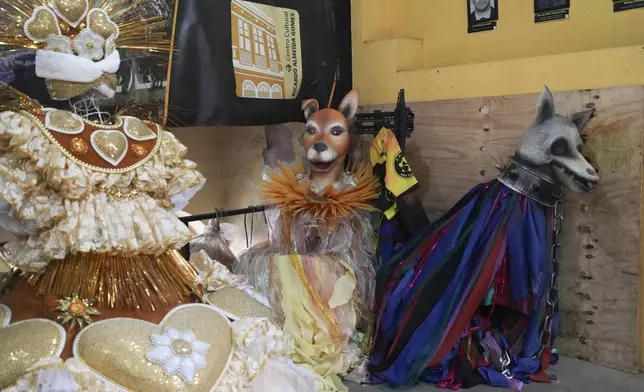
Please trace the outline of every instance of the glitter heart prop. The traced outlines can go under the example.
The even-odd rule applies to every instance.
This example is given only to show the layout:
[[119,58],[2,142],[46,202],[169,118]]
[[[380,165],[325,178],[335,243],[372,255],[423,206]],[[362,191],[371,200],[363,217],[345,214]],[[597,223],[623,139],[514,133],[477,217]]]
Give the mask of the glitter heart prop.
[[118,131],[99,130],[92,133],[90,137],[90,141],[92,146],[99,156],[100,156],[112,165],[117,166],[122,161],[126,154],[128,149],[128,141],[124,134]]
[[[232,331],[229,321],[213,307],[200,304],[190,304],[177,307],[167,314],[159,325],[135,319],[119,318],[100,321],[89,325],[79,333],[74,342],[74,356],[98,375],[124,388],[141,392],[180,392],[184,391],[209,392],[215,389],[230,360],[233,348]],[[185,359],[191,359],[194,369],[194,375],[190,383],[179,374],[186,368]],[[158,353],[160,347],[167,347],[171,349],[171,354],[165,356]],[[199,354],[204,353],[205,363],[199,363]],[[199,370],[201,364],[206,366]],[[160,364],[162,358],[164,363]]]
[[117,25],[112,21],[104,10],[100,9],[93,9],[88,12],[87,18],[87,24],[90,29],[95,32],[102,36],[105,40],[118,38],[119,33],[119,29]]
[[46,41],[50,35],[61,35],[60,27],[58,24],[56,16],[49,8],[42,6],[36,8],[31,16],[24,25],[24,33],[28,38],[37,43]]
[[51,0],[50,5],[59,17],[73,27],[77,27],[84,18],[89,9],[89,0]]
[[124,122],[124,131],[128,137],[134,140],[139,141],[143,141],[155,139],[157,136],[144,122],[134,117],[123,116]]
[[0,304],[0,353],[0,390],[11,386],[24,374],[27,369],[35,363],[47,357],[57,357],[61,355],[66,339],[66,333],[61,326],[52,321],[44,319],[32,319],[10,324],[11,312],[7,306]]

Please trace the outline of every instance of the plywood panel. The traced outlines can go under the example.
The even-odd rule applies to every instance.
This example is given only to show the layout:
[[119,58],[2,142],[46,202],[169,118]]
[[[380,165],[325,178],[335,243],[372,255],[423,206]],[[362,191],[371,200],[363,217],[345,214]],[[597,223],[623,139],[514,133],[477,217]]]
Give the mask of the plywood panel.
[[[180,128],[171,130],[188,149],[187,159],[195,161],[207,180],[206,184],[185,209],[188,213],[197,214],[211,212],[217,208],[226,209],[238,209],[262,203],[257,190],[262,180],[262,172],[264,165],[263,153],[267,146],[265,127],[196,127],[194,128]],[[262,214],[252,214],[246,217],[246,229],[244,229],[244,216],[229,217],[223,221],[237,225],[239,231],[230,247],[236,255],[246,247],[246,238],[251,244],[264,240],[266,236],[266,228]],[[292,143],[297,146],[299,136],[303,129],[303,124],[285,124],[281,130],[289,135]],[[301,150],[295,147],[295,159],[301,159]]]
[[[638,303],[639,269],[640,176],[644,101],[644,87],[555,93],[557,112],[567,114],[595,105],[598,113],[584,132],[589,138],[583,150],[599,171],[602,184],[590,195],[566,194],[565,212],[564,255],[561,280],[561,328],[556,345],[563,354],[629,371],[638,371]],[[431,219],[441,216],[468,190],[477,183],[493,179],[497,173],[493,163],[503,162],[506,156],[512,154],[518,139],[531,122],[535,111],[537,95],[518,96],[418,103],[410,105],[416,116],[416,131],[407,144],[408,161],[421,182],[420,194],[427,212]]]

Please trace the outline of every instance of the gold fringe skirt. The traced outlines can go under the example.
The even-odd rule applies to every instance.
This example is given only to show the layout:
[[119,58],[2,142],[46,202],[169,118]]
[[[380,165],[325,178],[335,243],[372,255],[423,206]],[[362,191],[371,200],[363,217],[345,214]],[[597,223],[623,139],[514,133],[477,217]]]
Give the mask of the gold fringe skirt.
[[92,300],[100,307],[129,310],[151,311],[183,303],[193,294],[200,297],[204,294],[198,282],[197,274],[187,261],[175,250],[170,250],[159,256],[143,255],[127,257],[96,253],[83,253],[68,255],[63,261],[52,261],[42,274],[29,274],[27,277],[30,283],[36,286],[38,295],[51,295],[59,297],[76,297]]

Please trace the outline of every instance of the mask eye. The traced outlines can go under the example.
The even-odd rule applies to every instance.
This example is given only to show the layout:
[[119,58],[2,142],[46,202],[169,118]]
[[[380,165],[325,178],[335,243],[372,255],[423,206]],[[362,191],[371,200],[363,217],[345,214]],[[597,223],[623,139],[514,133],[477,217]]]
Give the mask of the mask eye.
[[330,133],[334,136],[338,136],[342,134],[344,131],[344,129],[343,128],[335,127],[337,128],[333,128]]
[[316,130],[314,127],[307,127],[305,130],[306,133],[309,134],[315,134]]
[[569,146],[568,142],[564,139],[558,139],[552,144],[551,149],[551,153],[554,155],[564,155],[568,153],[569,151]]

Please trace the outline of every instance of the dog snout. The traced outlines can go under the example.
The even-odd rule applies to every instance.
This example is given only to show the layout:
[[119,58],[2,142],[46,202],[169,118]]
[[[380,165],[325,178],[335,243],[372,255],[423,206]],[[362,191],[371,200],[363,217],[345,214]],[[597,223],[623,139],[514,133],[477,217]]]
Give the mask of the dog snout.
[[313,149],[318,153],[321,153],[327,150],[328,148],[328,147],[325,143],[319,142],[318,142],[313,145]]

